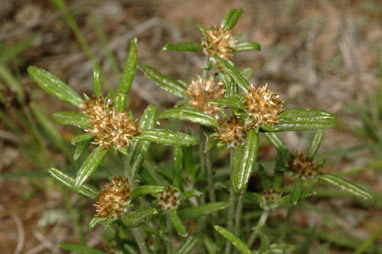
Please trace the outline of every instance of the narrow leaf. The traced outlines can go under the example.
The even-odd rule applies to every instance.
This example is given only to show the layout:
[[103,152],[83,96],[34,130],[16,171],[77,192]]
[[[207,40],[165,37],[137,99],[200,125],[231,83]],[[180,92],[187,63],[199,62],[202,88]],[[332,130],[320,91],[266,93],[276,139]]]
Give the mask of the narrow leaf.
[[181,244],[177,250],[176,254],[187,254],[192,252],[195,248],[194,248],[197,242],[197,238],[191,235]]
[[228,108],[244,111],[245,109],[244,104],[239,98],[235,96],[230,96],[232,97],[221,98],[208,102],[217,104],[221,107],[230,107]]
[[220,210],[224,209],[228,207],[228,203],[224,202],[212,202],[214,203],[210,203],[198,206],[199,207],[194,207],[188,208],[178,212],[180,217],[181,218],[185,220],[190,220],[198,218],[202,216],[211,214],[215,213]]
[[234,80],[244,91],[248,91],[249,87],[249,83],[231,63],[224,59],[214,56],[212,58],[221,65],[224,69]]
[[293,204],[297,204],[297,202],[300,198],[303,190],[303,184],[301,178],[296,178],[290,197],[290,202]]
[[54,112],[52,116],[53,120],[60,124],[67,125],[71,125],[80,128],[91,128],[91,125],[87,123],[89,117],[81,113],[68,111],[62,111],[58,112]]
[[203,49],[202,45],[200,43],[192,42],[181,42],[174,44],[168,43],[164,46],[162,50],[165,51],[202,51]]
[[316,132],[311,144],[308,151],[308,155],[307,153],[309,159],[313,159],[317,152],[321,144],[323,137],[324,133],[324,129],[318,129]]
[[240,74],[243,75],[248,81],[251,78],[254,73],[254,70],[252,68],[248,67],[246,68],[245,68],[241,70],[240,69]]
[[107,153],[107,149],[102,149],[101,147],[97,147],[85,160],[83,164],[81,166],[77,173],[74,186],[74,190],[79,190],[79,189],[90,177],[92,175],[102,162]]
[[276,133],[269,132],[265,132],[267,133],[264,133],[267,138],[271,143],[275,149],[279,152],[283,152],[288,151],[288,150],[285,144],[284,143]]
[[252,252],[244,242],[243,242],[232,233],[226,229],[217,225],[214,226],[214,227],[216,231],[232,243],[233,246],[241,252],[239,253],[247,254],[251,254]]
[[298,131],[328,128],[334,127],[338,125],[335,115],[322,110],[308,109],[288,109],[279,114],[278,119],[278,123],[275,123],[273,127],[272,125],[266,124],[261,128],[266,131]]
[[239,43],[235,48],[234,52],[238,52],[253,51],[260,51],[261,49],[261,45],[255,42],[242,42],[244,43]]
[[104,217],[93,217],[89,223],[88,226],[88,230],[90,231],[98,224],[105,221],[107,219]]
[[171,93],[179,97],[184,97],[185,95],[186,88],[179,82],[167,76],[166,76],[147,65],[141,63],[137,65],[139,66],[139,68],[144,72],[146,77],[151,80],[155,82],[157,85],[166,91]]
[[81,97],[72,89],[52,74],[40,68],[33,66],[28,66],[28,72],[36,83],[44,90],[49,93],[55,96],[62,101],[76,107],[78,107],[81,105],[82,101]]
[[[74,190],[73,186],[74,188],[75,179],[69,175],[58,169],[54,168],[49,168],[48,172],[52,177],[65,186],[71,189],[72,190]],[[94,200],[98,192],[93,188],[87,185],[82,185],[80,189],[78,191],[74,191],[77,193],[93,200]]]
[[258,172],[260,179],[263,190],[264,191],[265,191],[269,190],[271,185],[270,186],[270,181],[267,175],[263,166],[259,163],[258,166]]
[[66,243],[59,243],[60,248],[70,251],[75,252],[79,254],[107,254],[104,252],[96,249],[90,248],[84,245],[78,245]]
[[71,140],[71,143],[74,144],[87,140],[90,140],[94,138],[94,136],[90,133],[85,133],[78,135]]
[[235,26],[243,12],[244,11],[240,8],[241,9],[230,9],[223,19],[221,23],[222,26],[229,30],[232,30],[234,26]]
[[243,156],[239,167],[234,168],[234,170],[231,174],[231,182],[236,192],[240,192],[246,188],[249,178],[249,177],[256,162],[258,150],[259,137],[258,130],[253,129],[249,131],[247,136],[246,143],[244,150]]
[[[130,48],[129,52],[122,75],[115,93],[116,97],[120,94],[123,95],[127,95],[129,92],[134,79],[137,62],[138,53],[137,52],[137,39],[135,36],[130,42]],[[124,109],[126,102],[127,101],[121,101],[119,105],[116,105],[117,108]]]
[[137,211],[129,211],[124,214],[121,218],[124,225],[129,228],[134,228],[146,223],[151,220],[152,216],[158,213],[156,209],[152,208],[148,208],[143,210]]
[[183,152],[181,147],[179,146],[175,146],[174,148],[173,159],[174,157],[173,163],[173,167],[174,177],[173,182],[174,186],[179,187],[182,179],[183,163]]
[[201,192],[197,190],[191,190],[187,191],[183,193],[182,193],[181,197],[181,201],[187,200],[188,199],[194,196],[198,196],[198,197],[204,194],[202,193],[204,192]]
[[348,192],[354,195],[362,198],[368,200],[372,200],[373,196],[367,191],[355,184],[345,179],[338,176],[327,174],[323,174],[318,176],[319,180],[336,186],[347,192]]
[[97,65],[96,64],[93,68],[93,86],[94,92],[97,98],[103,97],[102,96],[103,94],[102,89],[101,78],[101,74],[100,67]]
[[80,157],[86,150],[94,139],[94,137],[90,138],[92,139],[85,140],[81,142],[78,143],[73,154],[73,158],[74,160],[78,160]]
[[[136,140],[132,144],[130,151],[130,155],[129,162],[131,169],[133,175],[135,175],[140,169],[150,147],[151,143],[150,141],[140,140]],[[146,108],[141,117],[139,123],[140,129],[143,130],[153,129],[155,127],[156,115],[156,106],[152,104]]]
[[217,121],[214,117],[196,110],[195,109],[183,108],[176,108],[165,111],[157,116],[161,119],[166,119],[170,118],[184,120],[188,120],[192,122],[201,124],[206,126],[217,127],[218,125]]
[[188,234],[185,227],[182,222],[177,213],[177,211],[178,210],[174,209],[170,211],[168,215],[169,215],[170,220],[173,226],[179,235],[183,237],[187,237]]
[[153,142],[156,142],[165,145],[172,145],[189,146],[196,145],[198,144],[198,140],[194,137],[193,136],[182,133],[169,130],[161,129],[155,129],[151,130],[148,130],[144,131],[139,135],[135,137],[136,139],[145,140]]
[[144,185],[143,185],[142,186],[136,187],[133,191],[130,196],[130,199],[134,199],[139,196],[150,195],[152,195],[163,192],[165,189],[165,187],[163,186]]

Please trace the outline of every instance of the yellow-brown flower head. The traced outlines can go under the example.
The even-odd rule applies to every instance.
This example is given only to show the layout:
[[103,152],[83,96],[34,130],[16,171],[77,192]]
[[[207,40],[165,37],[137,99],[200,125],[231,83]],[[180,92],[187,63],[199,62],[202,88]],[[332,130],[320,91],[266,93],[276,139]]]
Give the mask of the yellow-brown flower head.
[[263,192],[262,197],[262,198],[265,203],[270,202],[276,202],[281,198],[281,194],[279,190],[271,189],[268,190]]
[[314,165],[312,160],[300,153],[296,153],[291,155],[291,157],[287,162],[288,166],[292,171],[295,174],[304,179],[307,178],[315,176],[319,174],[320,174],[320,170]]
[[233,57],[232,53],[236,47],[237,43],[236,39],[231,35],[231,31],[226,29],[222,25],[219,29],[216,25],[212,28],[208,29],[207,28],[205,37],[202,41],[202,45],[205,53],[209,56],[217,56],[221,58],[228,59],[232,59]]
[[112,147],[121,148],[129,145],[131,139],[142,132],[138,128],[137,120],[130,118],[126,112],[120,112],[114,108],[112,103],[107,103],[102,99],[92,99],[84,102],[81,105],[81,111],[86,115],[90,117],[88,121],[92,128],[84,130],[96,137],[94,143],[104,148],[108,148]]
[[277,118],[279,113],[283,112],[283,102],[279,99],[279,95],[267,89],[267,84],[263,86],[256,89],[252,84],[249,88],[248,94],[245,95],[245,107],[250,118],[252,122],[251,125],[257,127],[262,127],[264,123],[267,123],[273,125],[278,122]]
[[175,189],[170,186],[168,186],[161,194],[158,199],[158,207],[166,211],[171,211],[169,210],[175,209],[179,206],[180,202],[179,196],[180,198],[180,193]]
[[222,143],[230,145],[232,147],[240,146],[244,143],[247,136],[248,128],[249,127],[244,124],[244,122],[237,118],[233,118],[223,121],[219,121],[219,128],[215,131],[220,135],[216,138]]
[[116,178],[112,179],[111,183],[107,183],[97,196],[97,201],[94,205],[96,208],[97,214],[96,216],[108,218],[114,218],[114,219],[118,218],[127,211],[127,206],[129,202],[130,191],[130,187],[129,187],[127,178],[122,179],[120,175]]
[[218,105],[213,103],[207,103],[213,100],[224,97],[224,88],[221,82],[216,83],[213,76],[211,76],[207,79],[201,79],[192,81],[189,86],[187,93],[188,97],[188,101],[190,105],[200,111],[213,116],[217,118],[218,117],[217,112],[218,114],[219,109]]

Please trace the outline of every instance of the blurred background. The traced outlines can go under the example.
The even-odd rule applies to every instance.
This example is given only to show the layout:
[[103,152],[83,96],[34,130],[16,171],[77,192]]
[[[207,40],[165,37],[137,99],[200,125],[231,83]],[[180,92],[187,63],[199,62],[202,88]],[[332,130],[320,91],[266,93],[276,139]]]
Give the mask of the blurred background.
[[[77,130],[59,126],[51,121],[51,113],[70,108],[43,92],[31,79],[26,72],[27,65],[35,65],[54,73],[79,93],[92,94],[92,66],[99,63],[106,77],[105,84],[115,87],[126,57],[130,38],[138,37],[139,61],[146,63],[167,75],[188,82],[199,74],[203,61],[203,53],[161,52],[166,42],[200,41],[201,34],[196,25],[201,24],[205,26],[219,24],[225,13],[231,8],[243,8],[244,12],[233,33],[241,33],[243,41],[254,41],[261,44],[262,51],[235,54],[234,62],[240,67],[250,67],[255,70],[251,82],[256,85],[267,83],[271,89],[278,92],[288,107],[320,108],[337,115],[341,126],[326,131],[319,157],[328,157],[323,172],[341,174],[370,190],[375,196],[373,203],[351,198],[338,190],[322,189],[318,196],[305,201],[293,211],[291,219],[294,228],[291,237],[297,242],[304,242],[314,225],[316,229],[310,253],[352,253],[366,241],[373,240],[363,253],[382,253],[382,36],[382,2],[377,0],[329,0],[317,1],[297,0],[275,1],[245,0],[231,1],[213,0],[163,1],[145,0],[67,0],[1,0],[0,7],[0,229],[0,253],[65,253],[56,246],[61,241],[76,243],[87,240],[89,246],[101,247],[105,245],[100,228],[86,234],[86,226],[94,211],[92,205],[63,188],[48,177],[44,170],[51,165],[75,171],[81,163],[72,159],[73,149],[69,143]],[[138,70],[130,96],[130,107],[138,116],[149,103],[158,104],[162,109],[170,107],[176,102],[176,98],[160,90]],[[291,133],[282,136],[292,150],[306,151],[312,136],[311,132]],[[261,151],[262,160],[271,160],[274,154],[265,147]],[[281,209],[270,217],[282,220],[286,215],[286,210]],[[104,170],[120,167],[111,160]],[[381,247],[367,249],[372,245]]]

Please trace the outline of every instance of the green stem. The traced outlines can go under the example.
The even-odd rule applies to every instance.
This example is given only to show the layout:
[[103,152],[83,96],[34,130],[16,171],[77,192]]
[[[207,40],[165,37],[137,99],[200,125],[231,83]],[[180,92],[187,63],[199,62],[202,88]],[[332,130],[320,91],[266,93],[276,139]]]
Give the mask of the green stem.
[[[140,227],[132,228],[131,230],[138,245],[141,254],[148,254],[148,251],[146,245],[144,231],[142,226],[138,226]],[[130,188],[130,192],[132,192],[138,185],[135,181],[135,176],[132,174],[131,169],[128,158],[124,155],[122,158],[125,170],[125,173],[128,178],[128,180]],[[143,204],[141,201],[141,205],[143,206]]]
[[279,242],[283,243],[286,237],[289,226],[289,224],[293,208],[293,205],[291,204],[288,209],[286,219],[282,229],[280,237]]
[[[233,232],[234,227],[234,223],[235,205],[235,192],[233,187],[231,184],[230,189],[229,205],[228,212],[228,221],[227,226],[229,231],[232,232]],[[225,252],[223,253],[228,254],[230,254],[231,253],[232,245],[230,241],[226,241]],[[232,170],[233,152],[234,152],[233,149],[231,149],[230,154],[230,166]]]
[[241,219],[243,207],[245,192],[244,192],[239,195],[237,207],[235,217],[235,227],[234,232],[237,237],[240,238],[240,233]]
[[167,252],[165,253],[169,254],[172,254],[173,252],[173,232],[171,222],[169,216],[169,214],[167,214],[167,216],[166,225],[169,230],[169,238],[167,244]]
[[270,211],[269,207],[264,207],[260,219],[259,219],[256,227],[250,236],[250,237],[248,240],[247,244],[250,248],[252,244],[253,244],[257,237],[261,229],[265,224],[268,218]]

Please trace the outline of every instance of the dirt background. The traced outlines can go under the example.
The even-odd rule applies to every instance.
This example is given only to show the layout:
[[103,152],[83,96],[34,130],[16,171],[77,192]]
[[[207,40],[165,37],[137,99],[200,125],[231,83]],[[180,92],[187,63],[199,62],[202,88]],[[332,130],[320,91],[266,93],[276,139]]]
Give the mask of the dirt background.
[[[118,65],[122,67],[126,58],[129,39],[138,36],[139,60],[150,65],[168,75],[188,82],[198,74],[203,63],[203,54],[190,53],[160,52],[165,42],[199,41],[201,35],[195,24],[211,25],[219,24],[227,9],[241,7],[245,11],[233,32],[243,34],[241,41],[258,41],[262,47],[261,52],[240,53],[235,55],[234,61],[238,66],[251,67],[255,70],[252,84],[269,83],[270,88],[280,93],[282,99],[287,101],[286,107],[298,106],[323,109],[337,115],[341,123],[339,127],[326,131],[322,151],[351,147],[365,142],[350,132],[349,126],[360,126],[359,116],[346,110],[346,105],[353,103],[364,104],[366,94],[375,92],[381,84],[382,16],[382,1],[328,1],[306,1],[298,0],[276,1],[236,1],[200,0],[178,1],[170,0],[92,1],[81,0],[67,2],[87,40],[113,85],[115,85],[112,69],[97,38],[92,21],[96,20],[106,35],[109,47],[117,59]],[[46,94],[39,92],[26,73],[26,67],[32,64],[46,69],[55,74],[80,93],[90,92],[92,81],[92,63],[85,54],[72,31],[62,19],[62,15],[49,0],[0,0],[0,42],[11,45],[33,35],[38,36],[33,45],[19,57],[20,75],[25,86],[31,92],[31,96],[43,106],[48,114],[65,107]],[[0,253],[62,253],[55,245],[59,241],[76,242],[78,238],[65,210],[61,191],[45,180],[23,178],[14,180],[0,179]],[[359,207],[349,199],[337,199],[330,202],[326,200],[316,203],[320,208],[335,213],[337,209],[349,211],[348,216],[338,214],[335,218],[343,228],[366,240],[382,223],[382,211],[380,205],[371,204],[366,207]],[[138,112],[150,103],[170,107],[177,100],[156,87],[138,71],[132,88],[131,105]],[[0,123],[0,172],[15,172],[19,170],[38,170],[18,162],[23,159],[15,145],[10,145],[3,137],[8,131]],[[325,167],[326,172],[335,172],[361,166],[371,158],[367,151],[359,155],[342,159]],[[370,186],[374,192],[382,192],[381,168],[359,174],[354,179]],[[309,140],[302,133],[287,133],[284,137],[290,148],[302,150],[307,148]],[[99,230],[95,230],[88,236],[90,247],[101,244],[102,238]],[[297,223],[311,225],[315,215],[305,215],[302,219],[297,212],[292,219]],[[78,196],[68,195],[69,203],[76,204]],[[330,253],[350,253],[337,248],[332,248]],[[92,206],[85,204],[85,208],[91,212]]]

